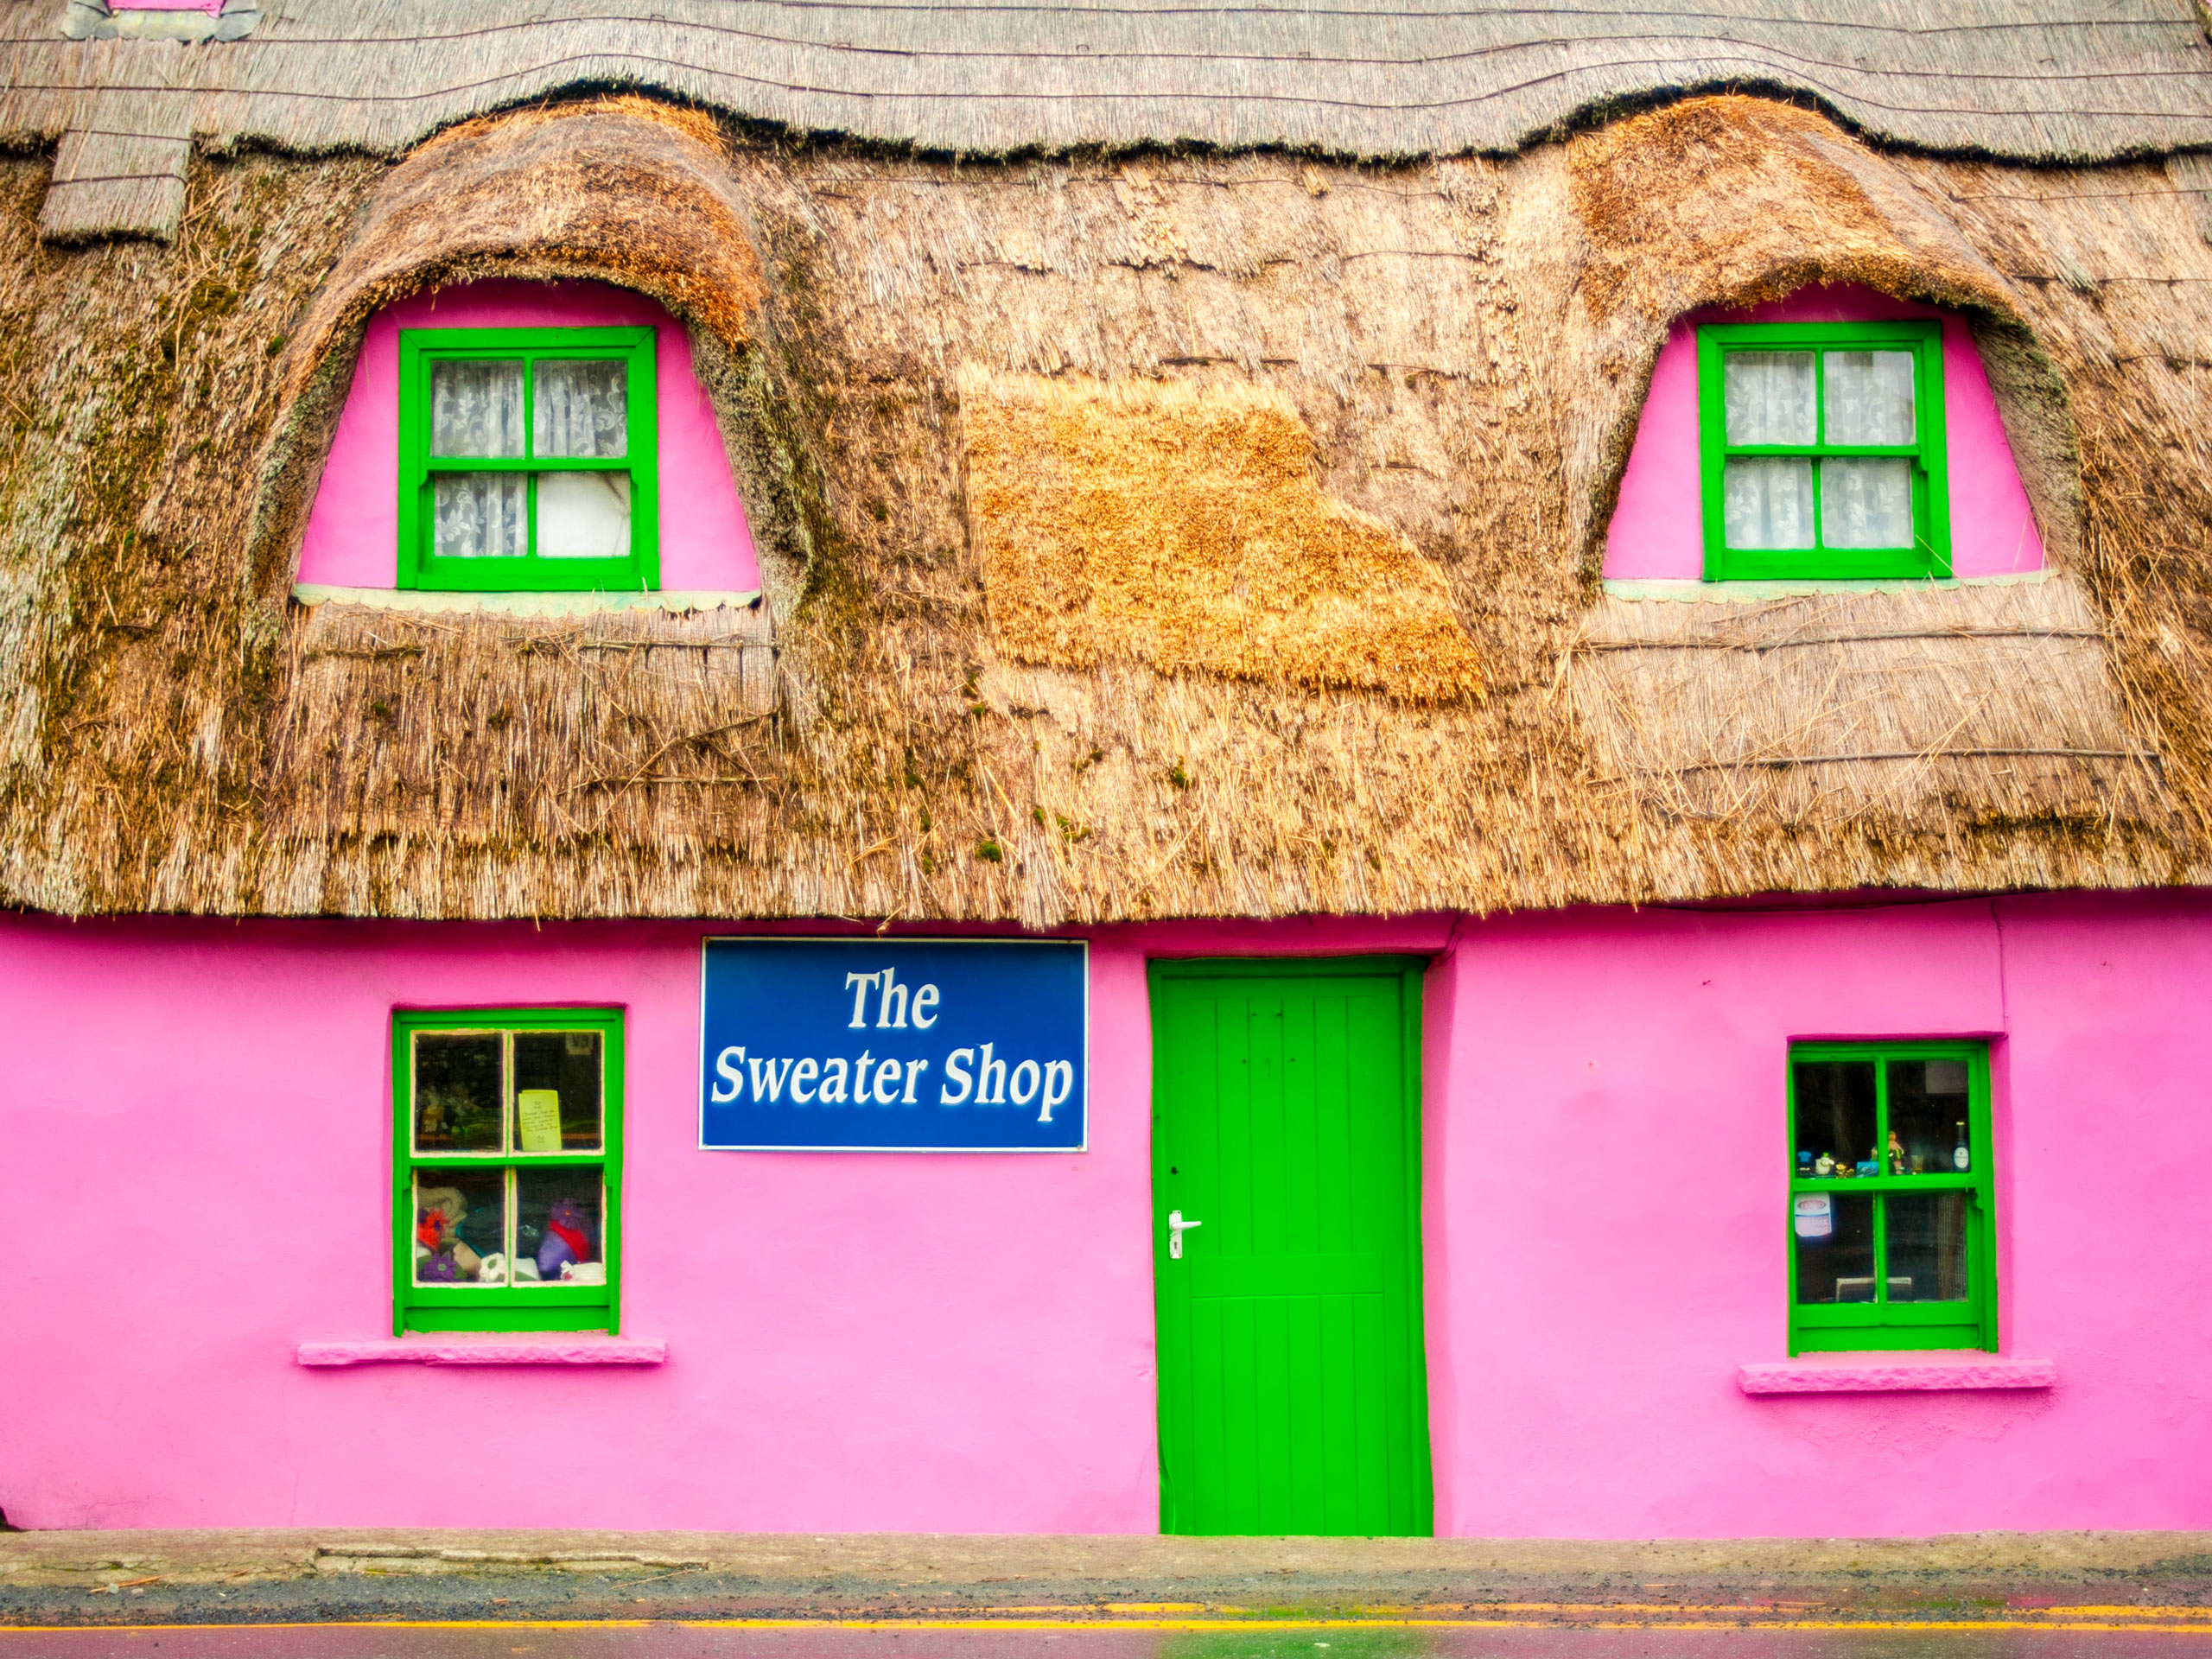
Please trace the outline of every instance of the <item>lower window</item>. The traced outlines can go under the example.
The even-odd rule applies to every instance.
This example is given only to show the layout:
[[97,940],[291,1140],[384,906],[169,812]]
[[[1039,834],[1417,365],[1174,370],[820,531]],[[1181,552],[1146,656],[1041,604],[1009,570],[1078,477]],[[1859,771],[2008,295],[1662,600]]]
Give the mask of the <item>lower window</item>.
[[1795,1045],[1790,1053],[1790,1352],[1997,1347],[1997,1313],[1986,1046],[1967,1043]]
[[619,1012],[591,1009],[400,1012],[394,1017],[395,1160],[395,1331],[612,1330],[618,1328],[622,1033]]

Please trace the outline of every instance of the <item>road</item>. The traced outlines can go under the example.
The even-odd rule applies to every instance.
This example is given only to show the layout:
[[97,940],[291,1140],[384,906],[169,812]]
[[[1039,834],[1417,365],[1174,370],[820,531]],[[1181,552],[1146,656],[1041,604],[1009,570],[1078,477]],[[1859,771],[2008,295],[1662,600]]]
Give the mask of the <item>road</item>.
[[802,1626],[676,1623],[346,1624],[0,1630],[0,1659],[2212,1659],[2212,1630],[2084,1629],[2074,1628],[1942,1629],[1907,1624],[1800,1629],[1639,1629],[1264,1625],[1226,1628],[1024,1624],[1018,1628]]

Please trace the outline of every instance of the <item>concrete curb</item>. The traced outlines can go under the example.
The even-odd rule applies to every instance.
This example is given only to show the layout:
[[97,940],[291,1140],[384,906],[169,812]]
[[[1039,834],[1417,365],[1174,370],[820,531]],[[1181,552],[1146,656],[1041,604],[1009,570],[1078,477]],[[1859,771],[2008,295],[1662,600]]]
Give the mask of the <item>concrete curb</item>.
[[219,1623],[383,1618],[907,1618],[1054,1617],[1122,1622],[1165,1608],[1186,1616],[1366,1616],[1478,1619],[1512,1608],[1532,1621],[1571,1623],[1601,1615],[1662,1624],[1695,1618],[1759,1623],[1821,1613],[1855,1618],[2013,1619],[2094,1607],[2212,1623],[2212,1534],[1980,1534],[1911,1541],[1799,1540],[1602,1542],[1471,1540],[786,1535],[331,1529],[252,1531],[41,1532],[0,1535],[0,1624]]

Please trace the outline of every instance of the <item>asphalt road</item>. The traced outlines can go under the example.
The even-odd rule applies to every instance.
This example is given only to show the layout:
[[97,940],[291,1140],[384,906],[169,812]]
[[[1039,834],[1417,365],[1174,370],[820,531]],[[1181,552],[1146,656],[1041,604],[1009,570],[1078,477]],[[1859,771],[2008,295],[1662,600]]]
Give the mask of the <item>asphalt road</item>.
[[0,1659],[2212,1659],[2212,1634],[2070,1630],[1948,1630],[1920,1629],[1687,1630],[1308,1628],[1279,1625],[1249,1630],[764,1628],[657,1622],[632,1624],[507,1625],[363,1624],[0,1630]]

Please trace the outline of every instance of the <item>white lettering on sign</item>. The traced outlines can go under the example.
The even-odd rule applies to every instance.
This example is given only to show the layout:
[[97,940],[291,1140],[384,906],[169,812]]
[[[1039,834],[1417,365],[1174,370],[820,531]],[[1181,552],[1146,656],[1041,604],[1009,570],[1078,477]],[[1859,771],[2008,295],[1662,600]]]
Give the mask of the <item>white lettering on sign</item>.
[[[947,1056],[945,1066],[948,1081],[940,1090],[940,1103],[953,1106],[963,1104],[968,1101],[973,1088],[973,1079],[968,1069],[975,1060],[975,1050],[963,1047],[956,1050]],[[952,1092],[955,1083],[958,1085],[958,1093]]]
[[[743,1076],[739,1067],[745,1059],[745,1048],[741,1046],[723,1049],[716,1060],[716,1071],[721,1080],[712,1087],[710,1098],[718,1103],[733,1102],[739,1098],[743,1088]],[[757,1075],[760,1063],[756,1061],[753,1065]]]
[[[798,1061],[791,1077],[791,1098],[799,1104],[811,1103],[814,1098],[812,1085],[820,1073],[820,1066],[813,1058],[802,1058]],[[837,1062],[841,1068],[843,1062]]]
[[926,983],[914,988],[897,982],[893,967],[870,973],[849,973],[845,977],[845,988],[853,992],[853,1008],[848,1028],[862,1029],[867,1024],[868,1003],[871,988],[878,992],[876,1028],[908,1030],[911,997],[912,1028],[927,1030],[936,1023],[940,993],[937,985]]
[[1068,1061],[1050,1061],[1044,1067],[1044,1089],[1043,1105],[1038,1121],[1042,1123],[1051,1123],[1052,1109],[1066,1101],[1071,1093],[1073,1084],[1073,1065]]
[[861,1028],[864,1021],[867,995],[869,988],[878,983],[881,976],[880,973],[848,973],[845,981],[845,987],[855,991],[853,1016],[849,1023],[849,1028]]

